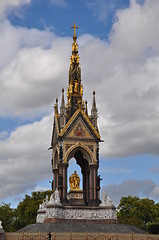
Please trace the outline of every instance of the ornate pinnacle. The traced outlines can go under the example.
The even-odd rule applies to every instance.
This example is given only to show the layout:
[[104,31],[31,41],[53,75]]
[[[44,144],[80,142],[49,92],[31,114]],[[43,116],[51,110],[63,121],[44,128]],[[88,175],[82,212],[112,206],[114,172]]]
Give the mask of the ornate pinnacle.
[[88,112],[87,103],[87,99],[85,102],[86,107],[85,109],[85,113],[88,117]]
[[71,28],[74,28],[74,34],[73,39],[75,42],[77,38],[76,33],[76,29],[78,29],[78,25],[77,27],[75,22],[74,21],[74,26],[71,26]]
[[61,104],[61,108],[65,108],[64,93],[64,88],[62,88],[62,95]]
[[97,111],[96,105],[95,94],[95,89],[93,92],[93,98],[92,109],[93,111]]

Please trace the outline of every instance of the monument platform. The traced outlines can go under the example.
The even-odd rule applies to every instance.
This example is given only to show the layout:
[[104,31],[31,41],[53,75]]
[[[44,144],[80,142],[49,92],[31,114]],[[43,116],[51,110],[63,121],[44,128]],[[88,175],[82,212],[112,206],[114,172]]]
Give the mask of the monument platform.
[[[47,196],[45,200],[39,207],[39,209],[37,213],[37,223],[61,222],[70,222],[87,223],[97,222],[100,223],[117,223],[117,213],[115,205],[110,200],[109,196],[103,193],[102,203],[98,206],[91,206],[81,205],[85,202],[81,201],[84,200],[78,196],[75,197],[75,191],[70,191],[71,197],[70,195],[70,199],[77,201],[80,200],[82,204],[74,205],[69,205],[69,198],[68,201],[68,205],[62,205],[60,201],[58,190],[56,190],[54,194],[51,195],[50,199],[49,201]],[[78,195],[82,193],[82,191],[77,191],[76,194]]]
[[92,233],[123,233],[121,234],[128,233],[145,234],[146,232],[133,226],[125,224],[110,224],[100,223],[100,224],[96,222],[92,223],[77,223],[75,220],[72,225],[72,223],[64,222],[44,223],[42,224],[38,223],[29,225],[17,231],[20,232],[36,233],[43,232],[64,232],[69,233],[67,232],[78,233],[83,233],[87,232]]

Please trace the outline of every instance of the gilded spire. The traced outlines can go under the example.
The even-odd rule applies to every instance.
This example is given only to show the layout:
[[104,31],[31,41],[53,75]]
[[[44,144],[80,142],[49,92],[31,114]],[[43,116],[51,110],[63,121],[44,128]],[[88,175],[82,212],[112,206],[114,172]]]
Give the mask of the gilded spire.
[[78,46],[77,42],[76,29],[78,29],[78,27],[74,22],[74,26],[70,27],[74,29],[73,41],[72,46],[72,54],[70,59],[69,78],[69,86],[67,90],[67,97],[68,101],[67,108],[71,110],[71,112],[70,116],[80,107],[81,107],[83,93],[83,86],[81,83],[81,70],[79,62]]
[[72,53],[71,60],[71,64],[79,64],[79,58],[78,49],[78,45],[76,41],[77,39],[76,33],[76,29],[78,29],[78,25],[77,27],[75,23],[73,24],[75,25],[70,28],[74,28],[73,42],[72,47]]

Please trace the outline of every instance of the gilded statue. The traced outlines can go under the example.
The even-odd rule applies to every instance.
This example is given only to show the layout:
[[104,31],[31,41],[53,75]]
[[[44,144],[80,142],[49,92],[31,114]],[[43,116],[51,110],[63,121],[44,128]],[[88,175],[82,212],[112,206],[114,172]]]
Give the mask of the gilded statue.
[[80,180],[79,176],[76,172],[75,170],[74,172],[69,178],[70,189],[73,190],[79,190],[80,188],[79,189]]
[[70,93],[73,93],[73,84],[71,82],[70,87]]
[[78,82],[75,82],[75,86],[74,91],[76,93],[78,93]]
[[69,98],[69,88],[67,88],[67,98]]
[[83,95],[83,85],[81,84],[80,94]]

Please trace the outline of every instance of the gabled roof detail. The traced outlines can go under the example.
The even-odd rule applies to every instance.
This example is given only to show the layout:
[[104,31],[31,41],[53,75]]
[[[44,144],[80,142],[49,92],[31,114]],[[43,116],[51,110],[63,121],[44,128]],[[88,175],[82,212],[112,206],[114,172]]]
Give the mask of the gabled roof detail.
[[88,139],[92,138],[92,133],[91,135],[84,123],[80,117],[75,124],[71,131],[68,135],[69,138],[78,138],[76,139],[84,138]]
[[61,137],[65,135],[71,127],[75,124],[76,127],[77,122],[76,124],[74,123],[78,121],[78,119],[82,118],[86,125],[89,129],[92,134],[93,134],[96,139],[100,139],[100,135],[99,132],[98,132],[90,121],[88,117],[83,112],[81,109],[80,109],[76,110],[76,111],[69,120],[63,129],[60,134]]

